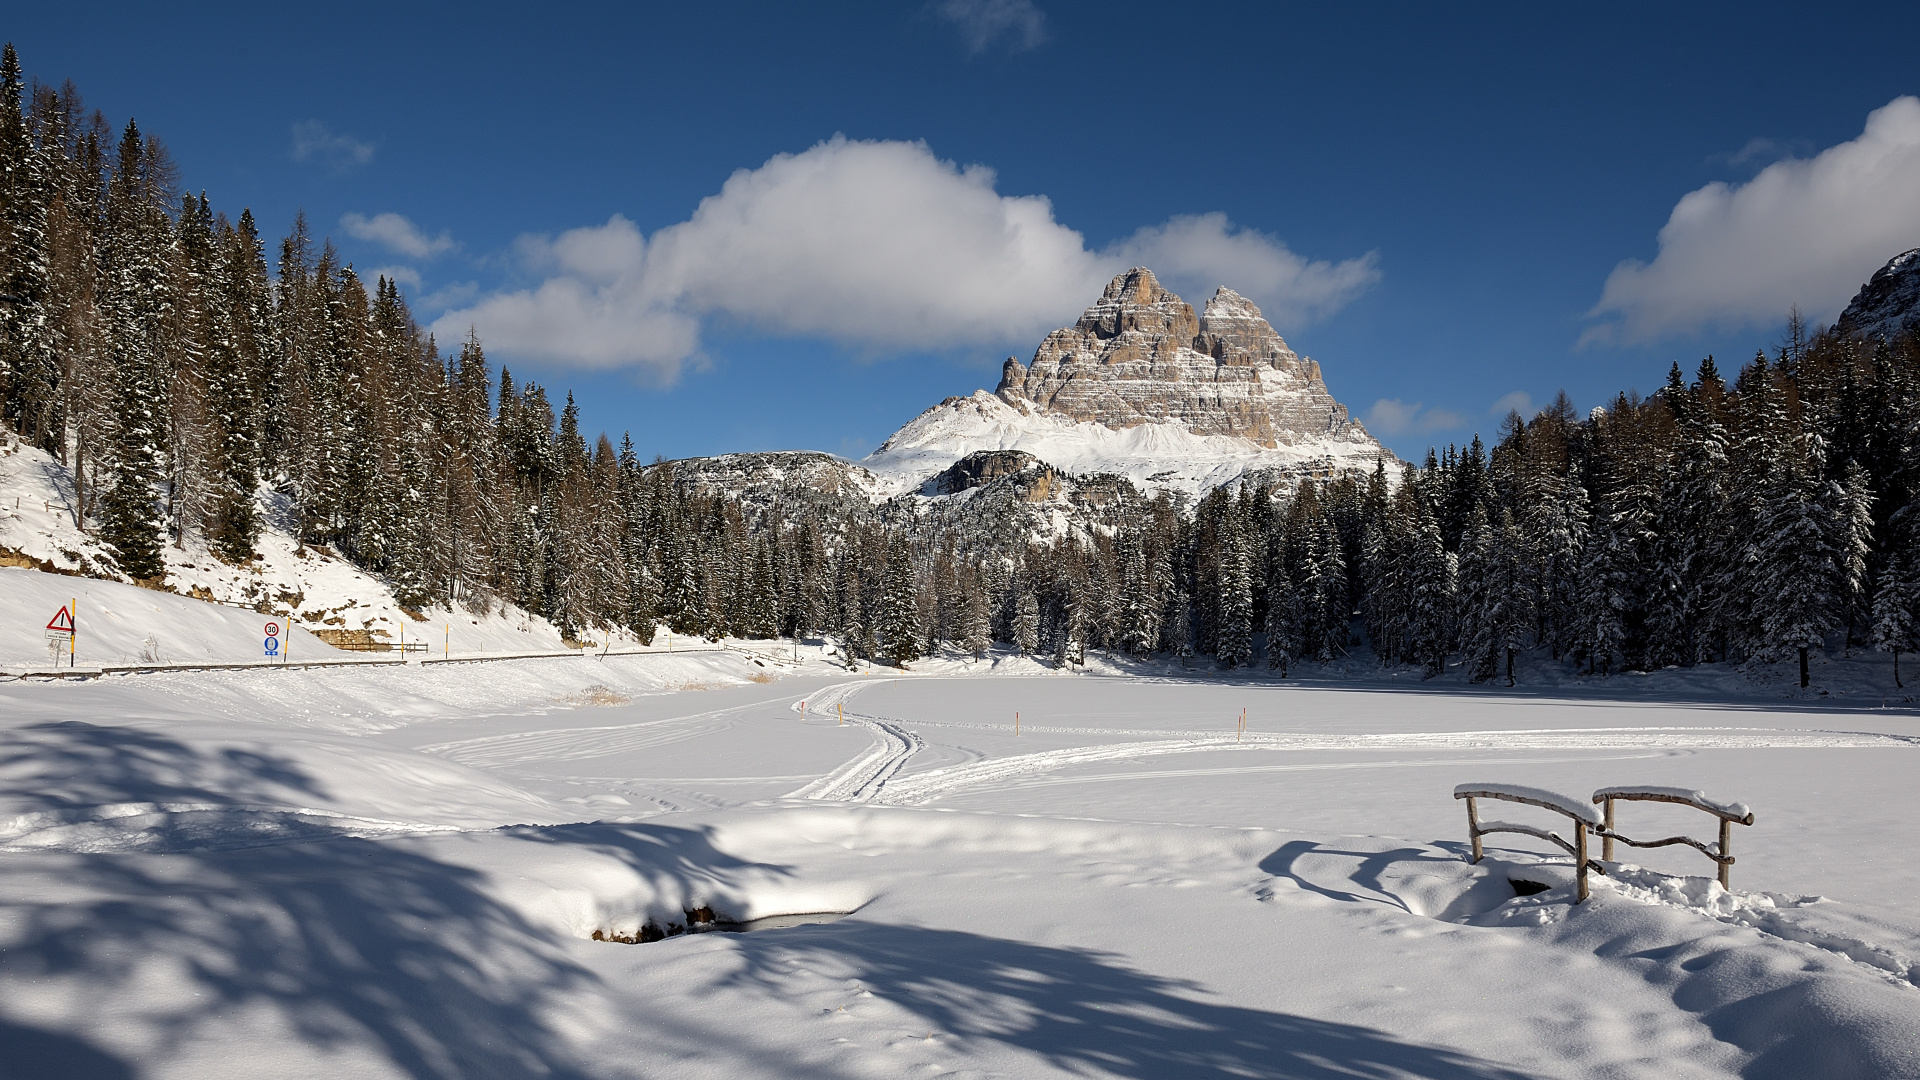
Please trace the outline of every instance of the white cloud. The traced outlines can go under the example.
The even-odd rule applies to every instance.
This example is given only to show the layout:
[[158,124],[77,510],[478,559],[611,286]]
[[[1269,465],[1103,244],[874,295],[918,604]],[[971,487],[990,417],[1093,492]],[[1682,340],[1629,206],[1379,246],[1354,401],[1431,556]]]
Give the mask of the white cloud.
[[325,121],[309,120],[292,126],[292,140],[291,155],[295,162],[321,164],[336,172],[343,172],[370,162],[374,156],[375,146],[347,134],[336,132]]
[[1489,406],[1488,415],[1503,417],[1512,412],[1517,412],[1526,418],[1532,418],[1539,410],[1527,391],[1515,390],[1497,399]]
[[956,27],[971,54],[979,54],[1003,39],[1011,51],[1030,51],[1047,41],[1046,16],[1031,0],[939,0],[928,9],[940,18]]
[[1074,318],[1114,275],[1148,255],[1169,260],[1176,277],[1234,286],[1276,314],[1325,315],[1377,275],[1371,255],[1339,264],[1305,261],[1263,233],[1233,229],[1222,215],[1175,219],[1103,251],[1089,250],[1081,234],[1056,221],[1045,196],[1000,196],[992,169],[939,160],[920,142],[849,141],[839,137],[796,154],[780,154],[756,169],[737,171],[686,220],[645,237],[624,216],[554,237],[523,237],[515,246],[520,262],[545,279],[536,287],[491,296],[435,322],[441,337],[458,337],[472,324],[495,350],[556,362],[601,366],[641,363],[669,379],[698,347],[701,318],[736,318],[768,333],[822,338],[862,348],[943,349],[1027,343]]
[[435,237],[428,237],[408,219],[396,213],[388,212],[377,214],[370,218],[358,213],[350,212],[342,216],[341,224],[347,233],[357,239],[378,243],[401,255],[418,259],[429,259],[455,247],[454,242],[445,231]]
[[1225,214],[1218,212],[1194,216],[1176,216],[1163,225],[1145,227],[1109,251],[1122,262],[1151,267],[1165,285],[1198,302],[1223,283],[1258,302],[1270,321],[1286,324],[1306,323],[1335,311],[1379,279],[1377,252],[1336,263],[1308,260],[1294,253],[1277,239],[1251,229],[1235,230]]
[[1795,306],[1818,322],[1834,319],[1861,284],[1893,255],[1920,243],[1920,99],[1908,95],[1870,113],[1862,136],[1829,148],[1813,158],[1775,161],[1745,184],[1711,183],[1682,197],[1658,235],[1659,253],[1651,263],[1627,260],[1613,270],[1589,318],[1602,319],[1581,340],[1640,342],[1717,327],[1773,324]]
[[1465,417],[1446,409],[1427,409],[1422,402],[1409,404],[1396,398],[1375,400],[1362,422],[1374,434],[1390,436],[1427,433],[1461,427],[1465,422]]

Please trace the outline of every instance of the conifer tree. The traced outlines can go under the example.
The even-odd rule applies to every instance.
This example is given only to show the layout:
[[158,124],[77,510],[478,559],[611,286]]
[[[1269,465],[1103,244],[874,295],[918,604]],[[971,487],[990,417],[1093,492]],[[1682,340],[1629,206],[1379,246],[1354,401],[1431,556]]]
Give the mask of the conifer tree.
[[1250,561],[1246,543],[1237,524],[1229,518],[1222,546],[1218,583],[1218,636],[1216,658],[1220,666],[1230,669],[1247,664],[1252,656],[1253,603]]

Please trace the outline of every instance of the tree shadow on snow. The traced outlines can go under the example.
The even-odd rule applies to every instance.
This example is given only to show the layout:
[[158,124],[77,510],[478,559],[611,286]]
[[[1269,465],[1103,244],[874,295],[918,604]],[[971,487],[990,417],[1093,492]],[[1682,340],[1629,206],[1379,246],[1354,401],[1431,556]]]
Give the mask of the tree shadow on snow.
[[0,1019],[0,1080],[133,1080],[136,1074],[127,1063],[78,1038]]
[[230,806],[272,801],[290,791],[323,797],[320,785],[291,761],[230,747],[214,755],[146,728],[65,721],[25,725],[0,734],[0,776],[5,776],[11,799],[38,810],[59,810],[128,802],[189,803]]
[[[59,851],[7,854],[10,887],[0,901],[8,916],[8,944],[0,954],[0,989],[18,995],[43,987],[138,1011],[155,1034],[159,1058],[205,1034],[205,1025],[264,1007],[280,1017],[288,1033],[275,1048],[291,1054],[353,1048],[385,1057],[400,1073],[423,1080],[584,1076],[549,1018],[556,1007],[595,985],[595,976],[569,958],[550,930],[530,923],[487,893],[482,872],[421,854],[407,845],[348,838],[231,850],[179,849],[167,814],[158,814],[143,854]],[[15,788],[22,777],[46,777],[48,788],[30,801],[50,811],[85,812],[115,800],[243,805],[268,792],[319,792],[319,783],[286,761],[256,754],[204,751],[147,730],[68,723],[25,728],[0,753]],[[69,1034],[0,1025],[0,1076],[118,1077],[132,1075],[126,1065]],[[112,1012],[71,1009],[69,1032],[101,1031]]]
[[[745,938],[740,951],[746,967],[730,981],[759,983],[766,992],[779,994],[793,963],[849,968],[861,987],[922,1017],[927,1026],[970,1042],[993,1042],[1038,1055],[1071,1073],[1143,1078],[1235,1078],[1241,1080],[1351,1080],[1356,1077],[1424,1077],[1433,1080],[1523,1080],[1519,1072],[1456,1050],[1409,1042],[1375,1029],[1276,1012],[1207,1003],[1201,984],[1132,970],[1116,956],[1092,950],[1058,948],[962,932],[850,921]],[[1289,977],[1282,966],[1272,973],[1277,981]],[[789,1075],[809,1075],[797,1066]]]

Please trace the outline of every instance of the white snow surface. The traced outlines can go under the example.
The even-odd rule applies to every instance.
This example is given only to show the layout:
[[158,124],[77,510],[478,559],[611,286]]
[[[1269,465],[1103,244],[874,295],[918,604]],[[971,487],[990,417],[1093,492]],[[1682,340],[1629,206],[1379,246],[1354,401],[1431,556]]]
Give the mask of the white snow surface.
[[[1304,681],[1097,660],[1079,675],[1004,654],[850,673],[820,644],[419,665],[207,670],[0,683],[0,1074],[25,1077],[709,1078],[840,1077],[1665,1078],[1911,1077],[1920,1074],[1920,864],[1896,854],[1917,801],[1920,718],[1876,699],[1785,699],[1764,683],[1708,699],[1699,673],[1498,689],[1329,675]],[[1592,877],[1593,899],[1574,906],[1570,859],[1538,839],[1502,834],[1472,866],[1454,785],[1487,774],[1562,793],[1630,783],[1737,794],[1758,809],[1727,891],[1691,849],[1655,849]],[[851,911],[835,923],[617,945],[702,907],[728,919]],[[172,640],[218,641],[217,608],[182,600],[151,615]],[[1634,826],[1698,826],[1692,807],[1635,804]],[[0,588],[0,622],[45,618]],[[1512,878],[1550,886],[1516,897]]]
[[915,417],[860,463],[883,482],[887,495],[910,492],[967,455],[986,450],[1022,450],[1065,472],[1081,475],[1102,473],[1123,475],[1146,491],[1169,490],[1198,495],[1235,480],[1251,469],[1315,470],[1373,469],[1379,446],[1364,440],[1322,439],[1269,448],[1237,436],[1200,436],[1176,422],[1146,423],[1123,429],[1076,421],[1033,409],[1018,408],[982,389],[968,397],[950,399]]

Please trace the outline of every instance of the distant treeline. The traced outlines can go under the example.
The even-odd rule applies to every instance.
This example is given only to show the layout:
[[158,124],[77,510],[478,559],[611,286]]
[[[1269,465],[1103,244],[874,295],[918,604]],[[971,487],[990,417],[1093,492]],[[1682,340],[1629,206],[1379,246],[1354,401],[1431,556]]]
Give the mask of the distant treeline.
[[1192,503],[1127,490],[1100,514],[1077,514],[1050,539],[979,516],[936,512],[911,497],[876,505],[788,490],[768,504],[743,500],[579,431],[571,396],[557,415],[543,388],[492,373],[477,339],[444,354],[388,279],[369,287],[299,220],[270,251],[247,210],[233,220],[182,188],[162,144],[129,121],[117,134],[68,87],[25,86],[11,45],[0,60],[0,252],[0,416],[73,471],[82,527],[97,532],[133,579],[161,577],[163,545],[198,537],[230,563],[253,559],[264,509],[285,515],[300,538],[388,578],[403,604],[512,602],[579,636],[618,625],[648,639],[658,619],[682,634],[837,634],[854,653],[905,662],[944,642],[977,653],[997,640],[1071,664],[1091,648],[1286,668],[1346,656],[1363,634],[1380,661],[1437,671],[1462,660],[1476,679],[1510,678],[1516,652],[1540,648],[1596,673],[1797,654],[1857,644],[1913,652],[1920,630],[1920,345],[1793,333],[1774,358],[1758,355],[1726,384],[1710,359],[1645,399],[1629,394],[1581,418],[1563,397],[1531,419],[1510,415],[1491,451],[1479,439],[1392,476],[1386,468],[1283,488],[1238,485]]

